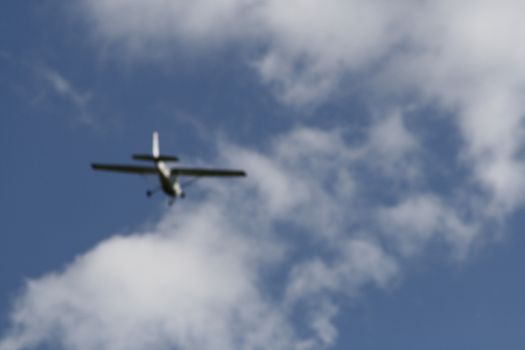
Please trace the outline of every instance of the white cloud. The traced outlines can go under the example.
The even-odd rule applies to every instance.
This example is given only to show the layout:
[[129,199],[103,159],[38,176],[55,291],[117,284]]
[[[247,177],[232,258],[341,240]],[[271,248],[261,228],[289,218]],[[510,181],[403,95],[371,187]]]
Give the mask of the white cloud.
[[408,131],[405,125],[400,112],[396,112],[381,120],[371,128],[370,135],[370,146],[373,152],[381,155],[385,158],[399,160],[416,149],[418,144],[413,134]]
[[213,47],[240,40],[261,53],[260,44],[267,48],[252,62],[263,78],[279,91],[282,99],[291,104],[303,104],[321,100],[332,92],[340,78],[349,69],[359,69],[365,67],[388,51],[398,38],[399,33],[390,27],[396,26],[397,16],[409,1],[392,4],[384,0],[364,1],[355,0],[349,1],[333,0],[321,2],[314,0],[302,1],[250,0],[223,0],[219,1],[201,0],[189,2],[177,0],[170,1],[160,0],[149,1],[139,0],[79,0],[83,10],[99,39],[107,40],[109,44],[127,50],[140,57],[153,57],[158,52],[178,51],[181,46],[192,46],[200,49]]
[[339,254],[332,263],[328,263],[323,259],[311,259],[305,263],[296,265],[291,274],[290,283],[287,290],[287,296],[289,300],[297,301],[312,295],[325,295],[331,292],[343,292],[349,295],[353,295],[359,291],[360,287],[371,282],[380,286],[386,286],[398,272],[397,262],[382,250],[381,246],[376,243],[357,238],[340,243]]
[[351,208],[355,196],[356,184],[352,174],[352,160],[360,156],[362,152],[347,145],[341,130],[327,131],[311,128],[299,127],[281,137],[275,137],[268,151],[264,153],[248,150],[238,147],[228,147],[223,152],[229,161],[238,164],[250,170],[246,181],[259,198],[263,200],[267,211],[266,220],[292,223],[308,232],[314,232],[317,236],[332,239],[343,233],[340,228],[345,226],[350,219],[346,213]]
[[395,179],[401,180],[406,183],[415,184],[422,175],[422,168],[421,159],[422,151],[420,143],[415,134],[407,129],[402,111],[394,111],[378,119],[370,128],[368,137],[368,141],[363,152],[364,162],[368,163],[378,171]]
[[[81,0],[81,11],[89,17],[90,24],[94,24],[95,33],[98,39],[110,39],[106,43],[119,48],[123,48],[136,55],[155,56],[156,53],[164,53],[172,51],[174,46],[208,46],[221,45],[225,42],[244,37],[250,33],[257,33],[257,24],[253,16],[254,8],[258,7],[258,1],[242,0],[198,0],[189,2],[176,0],[153,0],[149,1],[137,0],[85,1]],[[246,17],[247,23],[243,22]]]
[[[340,306],[333,301],[333,296],[357,297],[365,286],[388,288],[401,272],[397,256],[385,250],[384,237],[373,231],[364,233],[354,228],[366,224],[370,217],[360,215],[368,211],[375,213],[373,205],[360,212],[354,201],[366,195],[366,188],[356,192],[354,184],[361,181],[353,169],[351,160],[360,158],[366,146],[346,144],[343,132],[304,128],[276,137],[265,152],[243,149],[238,146],[223,144],[219,149],[223,158],[230,164],[248,169],[250,177],[231,186],[223,182],[209,182],[209,195],[202,204],[187,201],[166,214],[159,224],[148,231],[110,238],[76,259],[62,270],[29,281],[15,304],[11,317],[11,329],[0,342],[0,350],[28,349],[42,343],[51,343],[55,347],[80,350],[103,349],[166,349],[174,346],[183,349],[322,349],[335,345],[338,333],[334,323]],[[315,252],[302,252],[303,245],[295,246],[298,241],[316,246]],[[304,325],[294,324],[294,315],[304,315]],[[275,273],[285,277],[275,286]]]
[[72,86],[70,82],[63,77],[60,73],[51,69],[47,68],[43,69],[42,73],[44,77],[49,83],[56,93],[60,95],[65,98],[70,99],[76,106],[80,108],[84,108],[90,98],[89,94],[85,93],[80,93]]
[[[447,243],[457,258],[465,257],[483,230],[483,222],[515,210],[525,195],[521,154],[523,130],[525,71],[522,65],[525,51],[519,44],[525,29],[520,17],[525,5],[515,0],[491,1],[345,0],[199,0],[190,2],[178,0],[79,0],[98,38],[136,57],[175,53],[183,45],[201,50],[238,41],[251,51],[249,64],[285,103],[300,106],[329,101],[336,90],[358,85],[362,91],[371,92],[371,104],[384,102],[376,96],[410,95],[419,104],[433,104],[453,118],[463,136],[464,146],[458,150],[485,194],[467,192],[461,202],[455,196],[437,195],[422,182],[406,193],[389,189],[397,177],[412,181],[414,173],[423,178],[419,136],[411,131],[402,112],[386,113],[373,123],[363,144],[350,145],[344,128],[330,131],[301,127],[275,138],[264,152],[223,144],[221,157],[250,170],[247,180],[234,188],[210,183],[211,193],[205,203],[169,213],[153,231],[108,239],[61,270],[29,282],[12,313],[13,328],[0,343],[0,350],[22,349],[48,341],[71,350],[162,348],[170,347],[211,349],[320,349],[334,345],[338,333],[333,324],[340,307],[332,301],[332,295],[356,296],[365,285],[387,287],[401,272],[402,262],[425,251],[435,241]],[[81,106],[90,100],[60,74],[50,70],[44,75],[55,92]],[[264,277],[274,268],[289,271],[280,296],[268,297]],[[316,246],[316,252],[304,252],[299,261],[292,259],[294,248],[279,228],[282,223],[294,227],[285,233]],[[305,322],[312,332],[305,340],[297,336],[290,316],[302,306],[307,309]],[[372,182],[360,170],[377,170],[378,163],[383,167]],[[378,193],[396,204],[386,207]],[[489,206],[477,203],[481,197]]]
[[438,198],[432,195],[424,194],[418,194],[404,199],[394,206],[378,210],[378,218],[386,234],[392,238],[404,255],[411,255],[422,252],[425,246],[438,238],[440,238],[450,245],[456,258],[463,259],[469,251],[477,234],[481,232],[478,226],[460,217],[459,210],[449,206]]
[[417,15],[411,18],[413,26],[405,41],[408,49],[396,55],[385,67],[391,72],[381,81],[398,90],[408,87],[424,98],[436,101],[446,113],[453,114],[465,140],[464,159],[472,166],[475,178],[490,195],[494,214],[501,215],[513,210],[523,199],[523,181],[519,180],[523,164],[518,154],[522,144],[523,120],[525,113],[524,95],[525,71],[520,63],[524,53],[522,48],[515,44],[525,32],[525,27],[517,21],[516,14],[523,11],[523,2],[510,0],[502,1],[436,1],[424,3]]
[[64,349],[165,349],[175,347],[185,349],[255,349],[270,343],[277,349],[290,349],[293,345],[293,335],[281,318],[283,313],[258,290],[260,257],[272,255],[259,250],[259,254],[251,254],[253,248],[247,234],[245,239],[232,230],[218,207],[204,205],[192,211],[172,213],[185,216],[177,225],[172,218],[168,218],[153,232],[110,238],[84,255],[80,256],[63,271],[49,274],[39,279],[30,281],[12,313],[13,330],[0,344],[0,349],[5,350],[30,348],[43,342],[50,342]]
[[[80,0],[98,36],[121,48],[150,48],[134,51],[137,56],[148,57],[155,51],[171,52],[182,44],[206,48],[238,41],[250,50],[251,63],[264,81],[274,88],[285,103],[300,106],[330,101],[349,85],[358,86],[365,91],[396,96],[415,92],[416,100],[437,104],[445,115],[453,115],[465,140],[464,159],[472,168],[475,180],[491,198],[492,216],[506,214],[523,202],[525,185],[520,175],[524,166],[519,156],[523,137],[523,117],[525,113],[525,70],[522,64],[525,57],[525,50],[518,44],[525,33],[525,26],[519,16],[525,9],[523,2],[518,0],[419,1],[415,0],[326,0],[286,1],[272,0],[174,1],[114,0]],[[372,94],[370,104],[380,103]]]
[[37,70],[38,76],[46,82],[46,93],[41,94],[40,99],[42,96],[47,97],[47,91],[50,89],[54,95],[58,96],[74,108],[75,117],[74,115],[75,120],[85,125],[94,126],[94,122],[93,117],[89,111],[89,104],[92,98],[91,92],[83,92],[72,84],[70,80],[66,79],[59,71],[46,67],[38,67]]

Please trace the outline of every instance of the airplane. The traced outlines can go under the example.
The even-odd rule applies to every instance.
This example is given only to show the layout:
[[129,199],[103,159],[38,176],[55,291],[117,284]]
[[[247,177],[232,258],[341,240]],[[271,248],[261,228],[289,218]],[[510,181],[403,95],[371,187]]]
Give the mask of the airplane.
[[246,176],[245,170],[227,169],[203,168],[169,166],[166,162],[178,162],[179,158],[176,156],[164,155],[160,153],[159,138],[159,133],[155,131],[152,138],[152,154],[133,154],[131,158],[141,161],[148,161],[154,164],[150,166],[134,165],[111,164],[91,163],[92,170],[105,171],[145,175],[158,175],[160,182],[160,186],[152,190],[146,192],[147,197],[151,197],[155,192],[161,189],[169,198],[169,204],[172,205],[177,198],[185,198],[185,193],[179,180],[180,177],[192,177],[196,178],[205,177],[242,177]]

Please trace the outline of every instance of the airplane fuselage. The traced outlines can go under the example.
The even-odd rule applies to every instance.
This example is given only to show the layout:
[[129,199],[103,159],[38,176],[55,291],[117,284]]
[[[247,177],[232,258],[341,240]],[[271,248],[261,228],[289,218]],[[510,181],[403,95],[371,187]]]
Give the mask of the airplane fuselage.
[[176,197],[183,196],[183,192],[179,182],[177,178],[171,175],[171,169],[167,166],[165,162],[161,161],[157,161],[155,164],[159,175],[159,179],[163,192],[169,196],[176,198]]

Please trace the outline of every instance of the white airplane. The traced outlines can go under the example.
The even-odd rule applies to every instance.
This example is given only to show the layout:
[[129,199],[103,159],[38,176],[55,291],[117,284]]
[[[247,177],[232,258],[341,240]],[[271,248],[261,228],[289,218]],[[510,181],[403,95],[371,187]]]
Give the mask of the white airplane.
[[159,134],[155,131],[153,134],[152,147],[152,154],[132,154],[133,159],[137,160],[153,162],[153,166],[122,165],[120,164],[106,164],[92,163],[92,169],[97,170],[146,175],[158,175],[160,182],[160,186],[155,189],[146,191],[147,196],[151,197],[157,190],[162,189],[164,193],[170,197],[170,206],[178,197],[184,198],[185,194],[179,181],[179,177],[242,177],[246,176],[245,171],[241,170],[204,168],[170,167],[165,162],[177,162],[179,157],[160,154],[159,139]]

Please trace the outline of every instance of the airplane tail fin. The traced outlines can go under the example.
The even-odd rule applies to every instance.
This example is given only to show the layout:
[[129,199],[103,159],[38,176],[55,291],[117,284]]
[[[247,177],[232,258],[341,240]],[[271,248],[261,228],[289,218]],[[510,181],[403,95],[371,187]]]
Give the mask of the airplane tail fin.
[[153,158],[158,158],[160,154],[159,137],[159,135],[157,131],[155,131],[153,132],[152,143],[152,154]]
[[132,154],[133,159],[137,160],[150,161],[167,161],[176,162],[179,160],[177,156],[169,155],[160,155],[159,139],[159,135],[157,131],[154,131],[152,139],[152,154]]

